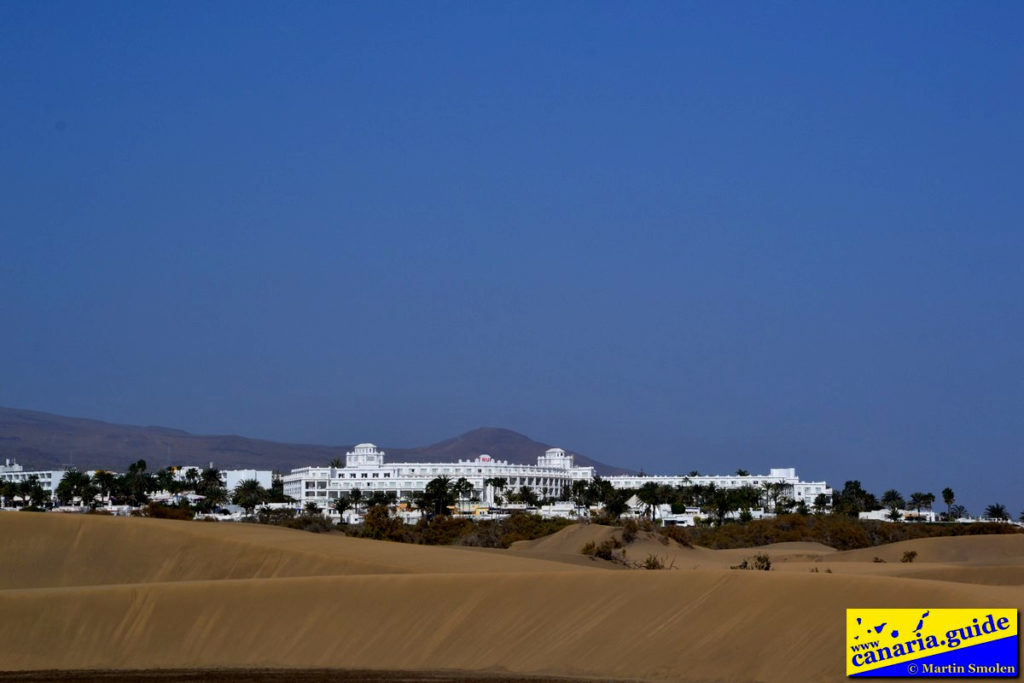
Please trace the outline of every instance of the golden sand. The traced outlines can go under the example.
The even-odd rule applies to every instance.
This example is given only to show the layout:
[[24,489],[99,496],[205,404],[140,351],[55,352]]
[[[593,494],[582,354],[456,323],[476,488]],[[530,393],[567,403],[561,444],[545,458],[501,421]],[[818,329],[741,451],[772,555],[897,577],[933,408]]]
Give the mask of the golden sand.
[[[844,553],[816,544],[781,544],[758,549],[719,551],[688,548],[643,537],[626,549],[632,559],[656,553],[675,569],[663,571],[626,571],[579,555],[584,542],[608,539],[612,530],[595,525],[570,527],[549,538],[517,544],[508,551],[406,545],[315,534],[265,526],[51,514],[0,513],[0,670],[221,669],[320,669],[465,672],[469,674],[519,674],[678,681],[844,681],[844,610],[848,607],[1024,607],[1024,536],[985,536],[927,539]],[[768,553],[776,571],[735,571],[728,568],[757,553]],[[919,552],[913,565],[897,561],[907,549]]]

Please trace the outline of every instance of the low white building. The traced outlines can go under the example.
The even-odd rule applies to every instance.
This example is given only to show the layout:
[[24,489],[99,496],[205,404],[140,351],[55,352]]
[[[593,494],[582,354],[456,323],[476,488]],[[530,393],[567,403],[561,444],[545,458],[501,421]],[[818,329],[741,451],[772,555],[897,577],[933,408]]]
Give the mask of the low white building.
[[[938,521],[938,514],[931,510],[922,510],[919,512],[915,510],[910,510],[901,509],[897,510],[898,516],[897,521],[914,522],[934,522]],[[891,513],[888,508],[884,508],[877,510],[859,512],[858,519],[885,521],[892,521]]]
[[[273,481],[273,472],[269,470],[243,469],[219,470],[220,479],[223,486],[231,493],[243,480],[256,480],[264,488],[269,490]],[[187,465],[174,468],[174,478],[178,481],[186,481],[189,470],[195,470],[195,475],[200,477],[205,468],[201,466]]]
[[529,487],[541,497],[558,498],[576,480],[588,481],[594,477],[594,468],[576,466],[572,455],[559,448],[550,449],[540,456],[536,465],[517,464],[495,459],[485,454],[474,459],[443,463],[385,463],[385,454],[372,443],[362,443],[346,454],[345,468],[313,466],[295,469],[283,477],[284,493],[305,504],[312,501],[325,509],[341,496],[359,488],[365,498],[376,492],[392,492],[400,499],[408,499],[425,491],[428,482],[441,476],[456,480],[463,477],[473,485],[473,492],[466,498],[476,498],[491,505],[499,493],[486,480],[506,479],[505,493]]
[[719,488],[739,488],[745,486],[764,489],[766,484],[782,484],[787,487],[784,495],[798,502],[802,501],[811,506],[818,495],[825,494],[831,504],[833,491],[825,481],[804,482],[799,479],[794,468],[771,468],[768,474],[722,475],[617,475],[604,478],[616,488],[638,489],[651,482],[661,485],[678,486],[708,485],[712,484]]

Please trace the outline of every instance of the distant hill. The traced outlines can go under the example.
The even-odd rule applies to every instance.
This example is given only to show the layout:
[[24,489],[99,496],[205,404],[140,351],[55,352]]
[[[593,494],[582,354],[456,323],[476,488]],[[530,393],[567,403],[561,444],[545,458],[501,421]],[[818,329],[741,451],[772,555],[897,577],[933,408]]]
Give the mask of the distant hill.
[[[352,445],[333,446],[283,443],[231,435],[195,435],[178,429],[121,425],[88,419],[67,417],[34,411],[0,407],[0,459],[13,458],[28,469],[58,469],[71,463],[79,469],[110,469],[121,472],[138,459],[145,459],[151,470],[171,465],[206,465],[211,462],[220,469],[248,468],[274,469],[286,472],[295,467],[327,463],[334,458],[342,458]],[[413,448],[391,448],[381,445],[389,461],[434,461],[445,462],[475,457],[483,452],[511,462],[532,464],[549,446],[510,430],[498,428],[481,428],[431,445]],[[600,475],[627,472],[575,454],[578,465],[595,465]]]
[[[384,448],[389,460],[414,462],[435,461],[444,462],[472,458],[485,453],[499,459],[517,463],[535,464],[537,457],[552,446],[531,439],[517,432],[502,428],[487,427],[476,429],[456,437],[444,440],[428,446],[413,448]],[[605,475],[626,473],[630,470],[607,465],[593,460],[566,448],[566,451],[574,455],[576,464],[594,466],[599,474]]]

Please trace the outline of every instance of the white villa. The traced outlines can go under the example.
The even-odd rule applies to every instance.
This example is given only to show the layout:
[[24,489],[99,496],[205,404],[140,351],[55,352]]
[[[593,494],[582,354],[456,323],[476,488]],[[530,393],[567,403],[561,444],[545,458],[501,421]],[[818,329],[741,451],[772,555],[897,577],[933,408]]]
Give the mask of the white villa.
[[[575,465],[573,456],[558,448],[551,448],[538,457],[536,465],[514,464],[483,454],[472,460],[461,460],[455,463],[385,463],[385,454],[372,443],[362,443],[346,454],[345,467],[327,467],[313,466],[295,469],[283,477],[284,493],[303,504],[314,502],[322,508],[330,508],[339,497],[359,488],[367,496],[375,492],[394,492],[399,499],[408,498],[424,491],[428,482],[443,475],[451,479],[465,478],[473,484],[473,496],[486,505],[494,504],[496,491],[486,483],[488,479],[503,478],[507,480],[506,490],[512,492],[528,486],[543,498],[559,498],[576,481],[590,481],[595,476],[594,467]],[[618,475],[604,478],[616,488],[639,488],[650,482],[675,486],[701,484],[713,484],[721,488],[760,487],[767,483],[781,483],[793,488],[788,495],[798,502],[803,501],[810,505],[819,494],[825,494],[831,502],[832,489],[823,481],[802,483],[793,468],[774,468],[766,475],[715,475],[711,476],[655,475]]]

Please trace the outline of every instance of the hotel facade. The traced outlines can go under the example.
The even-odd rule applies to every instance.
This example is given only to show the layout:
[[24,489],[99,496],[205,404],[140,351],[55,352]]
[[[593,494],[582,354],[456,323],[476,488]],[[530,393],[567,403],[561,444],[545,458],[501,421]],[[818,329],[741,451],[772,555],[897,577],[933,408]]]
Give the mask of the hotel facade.
[[[592,466],[576,466],[573,456],[558,448],[551,448],[538,457],[536,465],[510,463],[484,454],[474,459],[455,462],[423,462],[385,463],[385,454],[371,443],[362,443],[346,454],[344,467],[326,467],[312,466],[295,469],[283,477],[284,493],[304,505],[312,501],[322,508],[330,508],[338,498],[358,488],[365,497],[377,492],[392,492],[400,499],[408,499],[425,491],[428,482],[442,476],[454,480],[465,478],[473,485],[473,496],[485,504],[494,504],[497,492],[487,481],[499,478],[507,480],[505,491],[510,492],[529,487],[542,498],[562,498],[576,481],[591,481],[596,473]],[[802,482],[793,468],[772,468],[767,475],[617,475],[603,478],[617,488],[637,489],[650,482],[672,486],[713,484],[720,488],[759,487],[772,483],[781,483],[789,489],[787,496],[811,506],[818,495],[825,494],[831,504],[832,489],[824,481]]]

